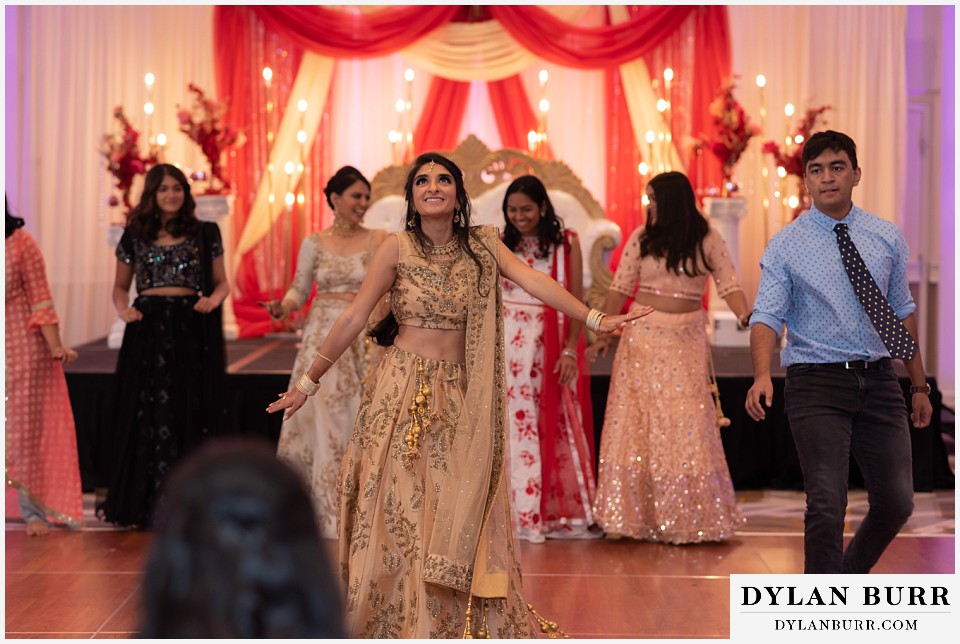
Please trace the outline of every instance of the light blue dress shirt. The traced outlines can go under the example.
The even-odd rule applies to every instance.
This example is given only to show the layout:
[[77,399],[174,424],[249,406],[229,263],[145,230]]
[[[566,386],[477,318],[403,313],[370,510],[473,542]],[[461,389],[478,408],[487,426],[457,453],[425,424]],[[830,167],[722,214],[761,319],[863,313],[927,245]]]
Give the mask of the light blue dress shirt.
[[[781,354],[781,365],[785,367],[797,363],[832,363],[856,360],[874,360],[890,356],[860,303],[843,266],[834,229],[839,222],[819,211],[814,207],[776,234],[769,242],[761,260],[762,273],[750,325],[765,324],[779,333],[783,323],[787,328],[787,343]],[[850,236],[877,284],[901,320],[917,309],[908,287],[906,268],[909,251],[902,233],[896,225],[853,206],[842,222],[848,224]]]

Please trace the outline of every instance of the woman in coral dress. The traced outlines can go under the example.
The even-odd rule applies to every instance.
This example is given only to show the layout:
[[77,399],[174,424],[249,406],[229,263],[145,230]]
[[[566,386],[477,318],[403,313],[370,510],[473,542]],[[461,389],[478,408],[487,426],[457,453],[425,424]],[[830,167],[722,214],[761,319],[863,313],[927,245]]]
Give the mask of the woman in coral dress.
[[[594,525],[592,509],[595,487],[592,411],[581,321],[568,318],[540,302],[510,280],[503,279],[505,345],[511,506],[517,523],[518,538],[541,544],[547,538],[595,538],[603,535]],[[582,302],[583,297],[582,278],[582,255],[575,231],[564,230],[542,182],[535,176],[522,176],[513,181],[505,193],[503,208],[505,222],[503,242],[524,263],[551,276]]]
[[[265,303],[268,312],[276,319],[282,319],[306,303],[315,282],[317,290],[304,326],[303,336],[292,370],[291,389],[312,360],[335,320],[354,298],[366,273],[372,253],[386,235],[386,231],[363,228],[362,221],[370,201],[370,184],[354,167],[344,166],[329,180],[324,190],[327,200],[335,215],[332,226],[305,237],[300,248],[296,273],[292,284],[282,300]],[[352,430],[363,391],[363,382],[380,352],[368,336],[357,338],[327,374],[323,397],[309,402],[295,417],[283,422],[277,453],[300,473],[311,490],[315,509],[323,538],[336,539],[337,480],[341,461]]]
[[[715,407],[709,387],[709,350],[702,300],[711,274],[718,292],[744,325],[750,312],[722,237],[697,209],[694,193],[687,177],[676,171],[655,176],[647,186],[649,206],[646,226],[638,228],[629,238],[604,305],[605,312],[619,311],[629,296],[636,298],[632,306],[653,305],[655,311],[624,331],[615,356],[601,439],[597,498],[593,507],[599,524],[611,538],[621,536],[677,544],[724,540],[732,536],[742,523],[721,441]],[[609,339],[601,338],[587,350],[591,355],[606,353]]]
[[83,508],[74,419],[62,366],[76,359],[78,353],[62,344],[59,332],[59,323],[46,277],[44,261],[37,243],[22,227],[23,219],[11,216],[5,199],[6,216],[5,265],[5,288],[6,484],[17,489],[21,512],[30,536],[40,536],[48,532],[51,521],[76,529],[82,526]]

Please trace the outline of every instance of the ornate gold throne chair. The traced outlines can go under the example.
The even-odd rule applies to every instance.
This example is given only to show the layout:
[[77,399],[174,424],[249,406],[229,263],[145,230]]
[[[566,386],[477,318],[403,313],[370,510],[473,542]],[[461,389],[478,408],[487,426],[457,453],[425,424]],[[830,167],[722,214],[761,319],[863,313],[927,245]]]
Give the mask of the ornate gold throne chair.
[[[446,154],[463,170],[465,185],[473,207],[472,223],[491,225],[503,228],[502,202],[507,188],[513,179],[526,174],[536,175],[544,184],[557,213],[563,220],[564,226],[578,232],[584,261],[584,291],[588,305],[600,308],[612,279],[609,263],[610,252],[620,243],[622,236],[621,227],[606,218],[603,209],[569,167],[562,162],[537,160],[520,151],[509,149],[493,151],[471,134],[453,151]],[[403,187],[410,165],[395,165],[383,169],[373,178],[371,205],[365,216],[365,225],[395,231],[402,230],[404,208]]]

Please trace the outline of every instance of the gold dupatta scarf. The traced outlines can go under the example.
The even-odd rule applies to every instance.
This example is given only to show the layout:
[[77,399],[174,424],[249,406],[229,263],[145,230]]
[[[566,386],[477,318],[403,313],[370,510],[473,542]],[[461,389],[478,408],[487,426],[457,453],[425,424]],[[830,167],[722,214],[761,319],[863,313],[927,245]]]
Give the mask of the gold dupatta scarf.
[[442,585],[480,597],[506,597],[509,588],[508,567],[513,564],[510,545],[512,537],[503,468],[505,444],[504,356],[501,288],[498,263],[499,231],[491,225],[471,229],[470,246],[483,264],[482,278],[474,265],[474,273],[479,289],[471,285],[466,330],[466,365],[468,380],[464,406],[451,446],[446,471],[439,474],[440,488],[434,527],[427,539],[423,575],[424,581]]

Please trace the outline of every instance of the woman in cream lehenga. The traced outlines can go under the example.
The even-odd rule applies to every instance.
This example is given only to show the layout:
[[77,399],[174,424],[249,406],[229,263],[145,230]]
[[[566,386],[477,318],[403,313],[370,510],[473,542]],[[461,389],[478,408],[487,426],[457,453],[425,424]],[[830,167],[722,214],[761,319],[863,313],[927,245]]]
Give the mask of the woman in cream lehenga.
[[[264,303],[265,308],[274,319],[283,319],[306,302],[315,282],[317,291],[305,323],[302,340],[293,366],[291,388],[310,363],[335,320],[354,298],[363,280],[373,251],[386,236],[386,231],[363,228],[362,222],[370,201],[370,184],[357,169],[345,165],[329,180],[323,191],[335,215],[332,226],[305,237],[299,251],[297,268],[292,285],[282,299]],[[368,338],[360,337],[349,345],[341,358],[328,374],[323,399],[310,402],[296,417],[283,422],[277,454],[299,471],[310,488],[322,534],[325,538],[336,539],[337,478],[340,465],[360,403],[363,381],[377,352]]]
[[267,408],[291,418],[321,386],[320,380],[361,332],[381,296],[390,291],[391,312],[373,331],[379,342],[390,346],[367,385],[340,473],[340,564],[346,594],[348,634],[354,637],[531,637],[536,629],[523,597],[504,472],[505,424],[501,275],[598,332],[608,333],[649,311],[638,309],[625,316],[606,316],[591,310],[546,275],[530,268],[502,245],[496,227],[470,227],[470,204],[458,166],[437,153],[418,156],[407,176],[405,230],[390,236],[376,250],[359,293],[332,326],[316,357],[294,387]]

